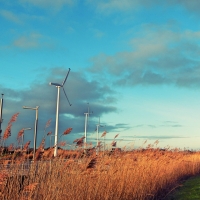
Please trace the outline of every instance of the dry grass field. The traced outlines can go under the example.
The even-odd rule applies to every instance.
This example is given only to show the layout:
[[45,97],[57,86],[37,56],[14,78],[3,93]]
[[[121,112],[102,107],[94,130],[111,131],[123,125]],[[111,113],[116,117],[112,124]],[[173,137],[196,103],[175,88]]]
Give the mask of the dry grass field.
[[[141,147],[137,149],[120,151],[116,149],[113,151],[108,150],[96,152],[91,143],[85,146],[90,150],[83,150],[84,136],[73,141],[76,145],[76,150],[68,150],[58,149],[58,156],[54,159],[54,148],[44,149],[46,137],[50,136],[50,131],[42,140],[40,145],[33,156],[33,150],[29,150],[30,140],[22,148],[16,147],[12,144],[6,148],[1,146],[0,169],[0,199],[5,200],[61,200],[65,199],[80,200],[115,200],[119,199],[126,200],[164,200],[180,185],[183,180],[200,173],[200,152],[185,151],[178,149],[161,149],[157,148],[158,140],[153,145],[149,145],[145,148]],[[11,127],[13,122],[15,122],[19,113],[17,113],[12,116],[4,133],[3,138],[3,144],[11,134]],[[24,132],[23,128],[18,134],[17,139],[20,145]],[[61,135],[68,135],[73,129],[69,128]],[[114,138],[110,149],[115,146],[117,134]],[[57,146],[64,147],[67,143],[63,141]],[[105,131],[101,137],[105,137],[106,133]],[[97,146],[100,151],[101,144]],[[48,120],[46,127],[50,123]]]
[[81,149],[76,151],[58,150],[58,157],[53,158],[53,149],[49,149],[37,155],[37,159],[30,165],[23,167],[27,169],[22,170],[23,163],[27,163],[27,159],[31,158],[31,155],[18,152],[1,158],[1,166],[5,166],[0,170],[0,199],[16,199],[23,200],[27,199],[36,200],[61,200],[65,199],[84,200],[101,200],[99,199],[112,200],[120,199],[125,200],[136,200],[165,199],[171,191],[178,187],[182,180],[200,173],[200,153],[196,152],[182,151],[177,149],[171,150],[162,150],[154,148],[147,148],[130,151],[122,151],[106,152],[97,154],[91,151],[89,155],[84,155]]

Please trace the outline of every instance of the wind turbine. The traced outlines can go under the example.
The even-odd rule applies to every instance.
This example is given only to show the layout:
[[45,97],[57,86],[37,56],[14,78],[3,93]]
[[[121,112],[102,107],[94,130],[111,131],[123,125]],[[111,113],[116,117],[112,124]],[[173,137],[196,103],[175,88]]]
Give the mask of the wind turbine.
[[87,128],[88,122],[89,114],[93,114],[89,112],[89,102],[88,105],[88,112],[83,114],[85,114],[85,143],[84,141],[85,144],[84,145],[86,151],[87,136]]
[[100,116],[99,118],[99,122],[96,126],[98,127],[96,128],[97,134],[97,138],[96,149],[96,153],[97,155],[100,147],[99,146],[99,127],[103,127],[100,123]]
[[56,83],[54,83],[50,82],[49,85],[53,85],[57,87],[58,88],[57,97],[57,101],[56,116],[56,121],[55,132],[55,136],[54,151],[54,157],[58,156],[57,155],[58,141],[58,127],[59,111],[59,106],[60,92],[60,88],[62,88],[65,95],[70,106],[71,106],[71,105],[68,98],[63,86],[64,86],[65,83],[68,77],[70,71],[70,67],[68,71],[68,72],[62,84]]
[[24,139],[24,131],[27,130],[31,130],[31,128],[23,128],[22,131],[23,129],[22,140],[21,149],[23,149]]

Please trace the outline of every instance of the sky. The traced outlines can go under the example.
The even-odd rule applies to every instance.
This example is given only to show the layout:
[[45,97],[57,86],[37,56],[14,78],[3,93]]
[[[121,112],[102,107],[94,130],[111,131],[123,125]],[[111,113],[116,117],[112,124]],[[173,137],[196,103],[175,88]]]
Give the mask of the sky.
[[[24,142],[31,140],[31,145],[33,145],[35,114],[34,110],[23,109],[23,106],[34,107],[39,106],[38,115],[38,127],[37,146],[41,143],[42,137],[50,131],[55,134],[57,87],[49,85],[49,82],[62,83],[70,67],[71,70],[64,87],[72,107],[70,106],[62,90],[60,91],[59,124],[59,140],[65,141],[71,145],[75,139],[84,136],[85,126],[85,117],[89,107],[91,113],[89,117],[87,129],[87,142],[96,143],[96,129],[100,119],[99,135],[107,131],[105,141],[108,146],[113,140],[116,134],[120,134],[116,139],[118,147],[136,148],[151,144],[155,146],[158,140],[157,148],[175,148],[196,150],[200,149],[200,65],[200,27],[199,0],[168,0],[164,1],[156,0],[59,0],[0,0],[0,22],[1,26],[0,43],[0,92],[3,96],[2,129],[3,134],[12,115],[19,112],[19,116],[12,126],[11,136],[6,140],[4,144],[16,143],[17,133],[23,128],[33,128],[24,132]],[[69,126],[73,128],[72,132],[68,135],[60,137]],[[46,124],[51,118],[51,125],[44,131]],[[50,145],[50,137],[46,138],[46,146]]]

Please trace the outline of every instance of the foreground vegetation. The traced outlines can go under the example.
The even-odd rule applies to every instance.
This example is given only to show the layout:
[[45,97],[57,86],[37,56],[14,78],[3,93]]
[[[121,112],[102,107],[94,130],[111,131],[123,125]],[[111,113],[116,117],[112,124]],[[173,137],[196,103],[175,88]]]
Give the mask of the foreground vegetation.
[[150,148],[131,151],[124,151],[106,152],[96,155],[95,151],[85,155],[82,150],[72,151],[58,149],[58,158],[53,158],[53,149],[47,150],[40,154],[39,161],[35,161],[29,166],[25,166],[26,169],[22,170],[22,164],[27,162],[31,155],[21,153],[5,156],[1,158],[2,165],[10,163],[7,167],[1,168],[0,175],[0,199],[30,199],[51,200],[72,199],[76,200],[89,199],[93,199],[97,200],[104,199],[108,200],[117,199],[121,199],[125,200],[132,199],[140,200],[159,199],[165,199],[179,186],[181,181],[189,177],[196,175],[200,173],[200,152],[195,152],[172,150],[163,150]]

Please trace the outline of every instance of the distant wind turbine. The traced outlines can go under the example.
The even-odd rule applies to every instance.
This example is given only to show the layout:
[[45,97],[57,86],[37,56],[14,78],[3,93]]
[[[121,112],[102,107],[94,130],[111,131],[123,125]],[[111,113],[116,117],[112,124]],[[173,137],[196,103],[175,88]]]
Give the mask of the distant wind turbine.
[[88,105],[88,112],[83,114],[85,114],[85,142],[84,140],[85,145],[84,146],[86,151],[87,136],[87,128],[88,122],[89,114],[93,114],[89,112],[89,102]]
[[3,121],[2,117],[3,103],[3,95],[5,94],[2,94],[2,97],[0,103],[0,141],[1,139],[1,134],[2,132],[1,125]]
[[60,92],[60,88],[62,88],[65,95],[70,106],[71,106],[71,105],[68,98],[63,86],[64,86],[65,83],[68,77],[70,71],[70,67],[68,71],[68,72],[62,84],[56,83],[54,83],[50,82],[49,85],[53,85],[57,87],[58,89],[57,98],[57,102],[56,117],[56,121],[55,132],[55,136],[54,151],[54,157],[58,156],[57,155],[58,141],[58,127],[59,111],[59,104]]
[[100,124],[100,116],[99,118],[99,122],[96,126],[98,127],[96,128],[97,134],[97,138],[96,149],[96,153],[97,155],[100,149],[99,144],[99,127],[103,127],[104,126]]

